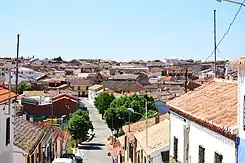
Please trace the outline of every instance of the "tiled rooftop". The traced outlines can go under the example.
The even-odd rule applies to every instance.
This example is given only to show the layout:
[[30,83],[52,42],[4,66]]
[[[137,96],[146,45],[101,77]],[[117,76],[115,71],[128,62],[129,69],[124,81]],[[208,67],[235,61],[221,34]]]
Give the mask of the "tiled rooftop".
[[131,81],[103,81],[101,84],[106,88],[116,91],[121,92],[119,91],[130,92],[139,92],[145,90],[145,87],[138,83]]
[[123,74],[121,75],[115,75],[110,78],[113,79],[129,79],[136,80],[137,79],[139,75],[129,74]]
[[236,67],[241,67],[245,68],[245,57],[240,57],[239,59],[232,62],[232,65]]
[[237,83],[224,80],[217,80],[205,84],[186,94],[180,97],[167,102],[167,106],[168,105],[173,108],[204,121],[208,121],[210,123],[214,124],[219,127],[231,128],[237,125],[237,109],[238,105],[237,94]]
[[[134,137],[134,133],[135,134],[144,130],[145,130],[146,126],[146,122],[145,120],[141,120],[141,121],[136,122],[132,124],[130,124],[130,133],[129,130],[129,125],[123,126],[123,130],[124,132],[130,140],[131,141],[133,141]],[[148,127],[155,125],[155,118],[150,118],[152,119],[148,119]],[[169,115],[167,114],[163,114],[165,115],[160,115],[160,122],[166,119],[169,119]]]
[[16,97],[16,94],[13,92],[11,91],[10,93],[9,89],[2,86],[0,86],[0,102],[3,102],[12,98]]
[[27,152],[32,152],[36,146],[48,130],[48,128],[43,125],[35,123],[28,121],[26,121],[16,117],[14,123],[14,145],[22,149]]
[[156,150],[162,147],[169,145],[169,121],[170,120],[166,119],[165,120],[148,128],[148,147],[147,149],[146,142],[146,134],[145,130],[135,134],[136,135],[134,135],[141,148],[149,155]]
[[69,79],[70,84],[71,86],[78,85],[78,86],[85,85],[92,85],[92,82],[89,80],[81,78],[71,78],[73,79]]

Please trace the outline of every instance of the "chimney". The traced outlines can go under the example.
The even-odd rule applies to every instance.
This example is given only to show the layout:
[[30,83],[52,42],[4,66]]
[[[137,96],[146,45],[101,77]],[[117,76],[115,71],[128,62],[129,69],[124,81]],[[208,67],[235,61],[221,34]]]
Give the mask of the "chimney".
[[155,117],[155,124],[158,124],[160,121],[160,116],[158,112],[157,115]]

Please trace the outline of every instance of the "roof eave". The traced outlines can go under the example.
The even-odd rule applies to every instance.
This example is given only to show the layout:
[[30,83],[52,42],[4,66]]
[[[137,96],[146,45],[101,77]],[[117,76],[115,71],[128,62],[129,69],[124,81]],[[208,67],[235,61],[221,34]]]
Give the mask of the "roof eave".
[[173,112],[178,114],[179,115],[183,116],[183,117],[192,121],[198,124],[215,132],[230,139],[234,141],[236,140],[236,135],[231,129],[223,127],[224,126],[220,126],[216,124],[210,122],[206,120],[201,119],[192,115],[189,113],[183,111],[170,104],[167,103],[167,104],[171,111],[173,111]]

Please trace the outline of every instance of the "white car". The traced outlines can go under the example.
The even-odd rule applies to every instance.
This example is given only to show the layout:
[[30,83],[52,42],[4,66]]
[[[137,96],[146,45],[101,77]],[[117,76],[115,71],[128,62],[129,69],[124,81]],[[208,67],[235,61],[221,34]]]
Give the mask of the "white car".
[[51,163],[74,163],[74,160],[73,160],[69,158],[57,158]]

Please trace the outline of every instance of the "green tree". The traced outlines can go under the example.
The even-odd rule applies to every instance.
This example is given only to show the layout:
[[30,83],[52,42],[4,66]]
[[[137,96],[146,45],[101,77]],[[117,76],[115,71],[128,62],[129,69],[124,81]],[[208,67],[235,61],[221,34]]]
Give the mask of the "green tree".
[[[150,118],[154,118],[157,114],[158,112],[153,110],[149,110],[149,112],[147,112],[147,117]],[[142,119],[146,119],[146,113],[145,113],[142,118]]]
[[111,103],[110,108],[121,108],[119,107],[131,108],[133,109],[135,113],[132,113],[131,117],[131,122],[135,122],[141,119],[142,117],[143,114],[144,116],[146,109],[145,110],[146,100],[147,102],[147,107],[148,111],[156,111],[155,103],[153,98],[148,96],[149,95],[140,95],[134,94],[130,96],[124,95],[123,95],[118,98],[114,99]]
[[108,109],[111,103],[115,98],[116,97],[112,94],[104,93],[100,93],[96,98],[95,96],[95,100],[94,104],[95,106],[98,110],[101,115],[104,115],[105,111]]
[[111,130],[116,130],[118,134],[120,128],[122,128],[122,127],[125,123],[129,121],[129,114],[131,114],[125,106],[121,106],[120,108],[110,108],[105,111],[104,118],[108,126]]
[[[22,94],[24,90],[25,91],[29,91],[33,89],[32,85],[28,83],[24,82],[21,82],[17,87],[18,94]],[[15,89],[16,91],[16,86]]]
[[76,140],[77,143],[81,141],[83,141],[87,139],[89,129],[92,129],[93,127],[89,117],[89,113],[86,111],[79,109],[74,113],[73,112],[72,117],[69,121],[68,124],[68,129],[73,139]]

